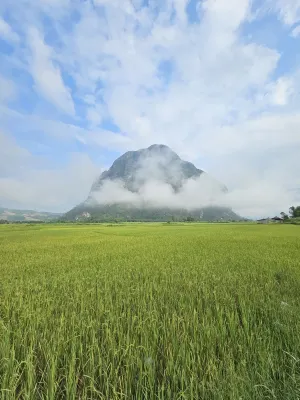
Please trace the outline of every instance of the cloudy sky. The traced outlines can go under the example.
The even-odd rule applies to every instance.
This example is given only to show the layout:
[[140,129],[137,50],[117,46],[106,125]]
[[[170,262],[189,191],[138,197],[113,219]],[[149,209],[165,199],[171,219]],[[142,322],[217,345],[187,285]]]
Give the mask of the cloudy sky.
[[0,5],[0,206],[56,211],[64,211],[85,199],[96,176],[120,154],[159,142],[168,145],[181,156],[226,184],[230,188],[233,207],[245,215],[261,215],[280,212],[299,200],[300,170],[300,0],[43,0],[1,0]]

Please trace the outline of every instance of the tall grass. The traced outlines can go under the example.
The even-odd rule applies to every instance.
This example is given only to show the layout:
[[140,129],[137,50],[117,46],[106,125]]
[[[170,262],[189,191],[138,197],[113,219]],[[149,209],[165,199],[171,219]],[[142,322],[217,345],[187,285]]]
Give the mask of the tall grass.
[[300,398],[300,233],[298,226],[212,225],[124,225],[112,228],[108,226],[2,226],[0,230],[0,399],[18,399],[152,399],[212,399],[216,400],[279,399],[295,400]]

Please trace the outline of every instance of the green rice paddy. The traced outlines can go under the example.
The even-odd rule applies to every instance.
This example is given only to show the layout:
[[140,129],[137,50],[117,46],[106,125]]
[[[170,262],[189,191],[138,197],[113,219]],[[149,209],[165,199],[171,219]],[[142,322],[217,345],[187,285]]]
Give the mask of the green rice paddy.
[[150,399],[244,400],[278,399],[293,400],[300,399],[300,227],[291,225],[219,224],[194,224],[52,225],[5,225],[0,227],[0,399],[52,400],[57,399]]

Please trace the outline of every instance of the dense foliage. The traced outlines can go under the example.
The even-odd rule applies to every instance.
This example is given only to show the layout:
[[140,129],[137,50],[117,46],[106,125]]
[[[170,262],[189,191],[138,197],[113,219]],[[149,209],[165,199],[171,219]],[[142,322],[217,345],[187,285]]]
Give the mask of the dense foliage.
[[284,212],[281,212],[281,217],[285,223],[298,224],[300,224],[300,206],[293,206],[289,208],[289,215]]
[[71,221],[75,220],[90,221],[97,221],[108,222],[116,220],[125,222],[142,221],[182,221],[191,220],[200,221],[241,220],[241,217],[236,214],[231,210],[227,208],[217,207],[209,207],[192,211],[183,209],[159,208],[139,208],[124,204],[113,204],[109,205],[104,205],[96,207],[85,205],[76,207],[63,216],[63,220]]
[[300,206],[292,206],[291,208],[290,206],[289,212],[292,218],[296,218],[300,217]]

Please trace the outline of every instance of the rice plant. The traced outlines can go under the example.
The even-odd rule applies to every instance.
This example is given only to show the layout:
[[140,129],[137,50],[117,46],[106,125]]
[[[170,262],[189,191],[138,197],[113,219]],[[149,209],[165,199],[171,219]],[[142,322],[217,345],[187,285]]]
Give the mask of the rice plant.
[[280,399],[295,400],[300,398],[300,232],[299,226],[276,225],[264,226],[233,224],[127,224],[114,226],[96,225],[9,225],[0,227],[0,396],[3,400],[67,399],[160,399],[217,400]]

